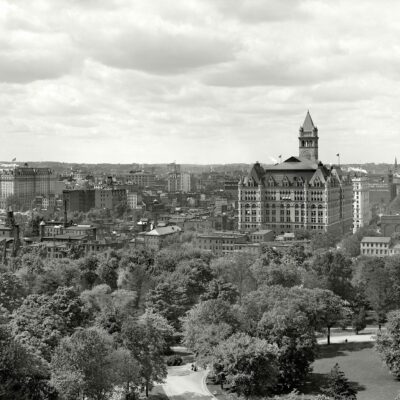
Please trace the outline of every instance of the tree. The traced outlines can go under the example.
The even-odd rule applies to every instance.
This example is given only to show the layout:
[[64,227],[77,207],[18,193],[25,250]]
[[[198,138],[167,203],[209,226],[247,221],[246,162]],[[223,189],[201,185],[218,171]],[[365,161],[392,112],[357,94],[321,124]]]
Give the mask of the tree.
[[11,312],[20,306],[26,293],[21,281],[16,275],[10,272],[0,272],[0,306],[4,308],[9,312]]
[[14,311],[10,324],[13,332],[17,339],[42,356],[48,361],[51,357],[51,352],[58,344],[61,338],[66,335],[72,333],[74,329],[81,326],[86,318],[82,302],[75,291],[71,288],[60,287],[52,296],[44,295],[29,295],[18,309]]
[[83,289],[91,289],[99,279],[99,277],[97,273],[97,269],[99,264],[99,260],[97,256],[92,253],[79,261],[78,266],[79,267],[81,276],[80,277],[81,281],[81,285]]
[[400,310],[389,312],[386,327],[386,332],[380,332],[377,337],[376,346],[377,351],[379,352],[381,357],[388,367],[391,372],[396,378],[400,378],[400,355],[399,351],[400,345]]
[[274,285],[280,285],[284,287],[292,287],[301,284],[301,276],[299,268],[293,263],[290,263],[288,259],[287,262],[280,264],[276,264],[273,262],[265,266],[259,261],[253,264],[252,269],[253,275],[257,280],[258,284],[263,284],[271,286]]
[[31,353],[23,346],[18,341],[14,339],[8,329],[5,325],[0,325],[0,398],[6,400],[22,399],[31,400],[52,400],[57,398],[57,394],[53,388],[48,384],[49,372],[45,364],[40,358]]
[[310,245],[312,250],[315,251],[320,249],[324,249],[327,250],[335,247],[337,242],[338,242],[338,236],[331,233],[317,233],[312,236],[312,237]]
[[339,366],[337,362],[332,369],[329,376],[328,381],[328,385],[324,390],[325,394],[332,398],[334,400],[357,400],[357,391],[350,386],[349,382],[344,373]]
[[358,277],[357,275],[358,284],[365,294],[365,296],[373,310],[375,311],[378,324],[380,329],[382,323],[386,322],[386,314],[398,306],[398,302],[391,275],[387,268],[386,269],[384,259],[375,257],[370,258],[361,260],[358,267]]
[[147,396],[154,383],[152,382],[162,383],[167,375],[166,363],[163,356],[168,338],[173,334],[173,330],[166,320],[166,319],[150,310],[147,310],[139,319],[135,320],[131,318],[125,321],[122,328],[122,338],[124,345],[138,362],[140,366],[139,371],[142,386],[145,390]]
[[189,310],[192,305],[188,295],[186,287],[175,281],[169,281],[167,282],[159,283],[154,290],[148,292],[146,306],[153,309],[164,317],[176,328],[180,328],[180,318]]
[[279,369],[278,376],[278,386],[281,391],[286,391],[296,387],[304,381],[310,371],[310,365],[314,361],[316,353],[316,342],[314,329],[309,323],[307,315],[303,312],[290,305],[283,304],[277,306],[270,311],[264,313],[257,327],[257,336],[266,340],[268,343],[277,345],[278,350],[277,355],[277,361]]
[[346,310],[343,303],[342,299],[329,290],[315,289],[311,294],[310,301],[311,306],[314,307],[316,322],[315,328],[327,328],[327,344],[330,345],[330,331],[333,326],[340,321],[344,314]]
[[145,299],[150,289],[154,287],[154,280],[150,273],[152,269],[153,259],[152,255],[150,253],[143,251],[137,251],[123,254],[119,262],[119,271],[117,283],[118,287],[122,289],[127,289],[136,292],[136,308],[144,311]]
[[237,300],[239,296],[239,293],[236,287],[232,284],[224,281],[220,279],[214,279],[210,281],[205,289],[205,292],[200,296],[200,300],[203,301],[214,299],[218,299],[234,304]]
[[352,275],[352,263],[350,259],[337,251],[328,251],[317,255],[309,262],[309,269],[311,272],[316,274],[316,283],[320,288],[330,290],[343,299],[350,300],[353,292],[351,283]]
[[239,294],[239,303],[244,295],[257,288],[257,283],[251,271],[251,266],[254,262],[254,256],[247,253],[236,253],[232,255],[214,260],[211,264],[211,266],[217,277],[231,283],[237,287]]
[[278,368],[277,363],[277,357],[278,351],[276,346],[270,344],[265,340],[252,337],[243,333],[237,333],[219,344],[215,350],[212,364],[214,372],[219,378],[222,383],[226,382],[234,388],[235,392],[246,397],[253,395],[266,395],[271,394],[276,384]]
[[103,332],[92,328],[77,330],[72,336],[63,338],[55,351],[51,361],[51,381],[53,385],[58,391],[63,399],[68,400],[76,399],[83,396],[89,399],[107,399],[113,388],[116,383],[120,383],[120,379],[116,376],[115,372],[121,366],[114,363],[121,360],[115,357],[113,348],[112,339]]
[[230,304],[220,299],[212,299],[198,303],[192,308],[182,320],[183,343],[196,354],[197,361],[204,365],[209,363],[215,347],[223,340],[229,337],[238,327],[238,320]]

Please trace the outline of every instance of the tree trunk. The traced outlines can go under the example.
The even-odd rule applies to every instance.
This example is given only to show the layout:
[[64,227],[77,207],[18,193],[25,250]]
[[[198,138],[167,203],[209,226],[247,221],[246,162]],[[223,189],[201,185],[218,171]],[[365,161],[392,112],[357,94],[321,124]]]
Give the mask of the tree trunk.
[[331,327],[329,325],[327,328],[327,344],[330,345],[330,331]]
[[150,396],[149,395],[149,383],[150,382],[146,381],[146,397]]

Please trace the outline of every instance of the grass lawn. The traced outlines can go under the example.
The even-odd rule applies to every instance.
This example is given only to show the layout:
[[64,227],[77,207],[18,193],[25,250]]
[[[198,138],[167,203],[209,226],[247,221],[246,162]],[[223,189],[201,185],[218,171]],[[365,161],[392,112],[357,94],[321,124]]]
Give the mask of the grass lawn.
[[[305,394],[304,397],[300,396],[299,399],[307,399],[309,395],[321,394],[321,388],[325,386],[327,377],[334,364],[338,363],[353,386],[358,389],[357,400],[394,400],[396,396],[400,391],[400,383],[390,374],[374,349],[374,342],[367,342],[365,343],[346,343],[326,345],[319,346],[319,355],[313,366],[313,372],[310,376],[310,380],[304,386],[300,391]],[[210,391],[215,394],[219,400],[228,400],[228,393],[220,389],[219,385],[214,385],[209,378],[206,383]]]
[[358,400],[394,400],[396,396],[400,391],[400,382],[391,376],[379,357],[378,353],[374,349],[374,343],[350,343],[323,345],[319,347],[320,353],[317,360],[313,363],[313,371],[310,382],[307,382],[304,388],[304,393],[315,394],[320,393],[320,387],[325,386],[326,378],[334,364],[338,363],[346,376],[358,390]]

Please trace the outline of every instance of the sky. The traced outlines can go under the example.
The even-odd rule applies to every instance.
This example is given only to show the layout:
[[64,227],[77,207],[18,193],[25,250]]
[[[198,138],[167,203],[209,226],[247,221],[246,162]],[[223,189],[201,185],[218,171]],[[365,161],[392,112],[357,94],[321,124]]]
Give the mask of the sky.
[[309,109],[320,136],[320,159],[327,163],[335,162],[339,152],[342,163],[393,162],[396,155],[400,157],[400,23],[400,1],[394,0],[130,0],[0,0],[0,160],[51,161],[98,163],[230,163],[274,162],[281,154],[283,158],[298,154],[298,131]]

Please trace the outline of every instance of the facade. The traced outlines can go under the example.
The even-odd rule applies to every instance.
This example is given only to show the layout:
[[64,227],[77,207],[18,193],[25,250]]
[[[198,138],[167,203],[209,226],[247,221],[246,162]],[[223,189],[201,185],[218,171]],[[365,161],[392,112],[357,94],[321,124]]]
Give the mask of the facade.
[[199,249],[210,251],[217,255],[222,255],[230,253],[234,251],[236,246],[240,244],[248,244],[247,235],[233,232],[213,232],[209,234],[198,235],[195,240],[195,244]]
[[368,177],[364,175],[359,176],[352,177],[353,191],[353,234],[362,227],[368,225],[370,218],[369,191]]
[[361,255],[380,257],[384,257],[391,254],[391,237],[365,237],[361,240],[360,247],[360,251]]
[[63,198],[66,202],[67,212],[87,212],[95,207],[95,189],[77,189],[75,190],[63,190]]
[[95,189],[95,208],[104,209],[112,209],[118,205],[118,204],[122,203],[127,204],[127,193],[126,189],[106,188],[104,189]]
[[155,183],[155,174],[148,172],[142,171],[138,171],[129,174],[129,178],[132,182],[132,183],[136,185],[140,188],[151,187],[153,187]]
[[140,196],[136,193],[132,192],[128,192],[127,195],[127,203],[128,207],[132,210],[134,210],[138,208],[141,208],[141,204],[139,207],[138,203],[139,205]]
[[382,207],[386,207],[396,196],[396,186],[393,180],[393,174],[389,172],[386,174],[368,174],[369,192],[369,200],[371,205],[377,205]]
[[7,197],[14,196],[23,207],[30,207],[32,202],[36,196],[42,196],[47,197],[55,193],[55,176],[53,170],[46,168],[31,168],[26,165],[22,167],[16,166],[0,169],[0,208],[6,208]]
[[167,188],[168,192],[182,192],[187,193],[191,191],[192,187],[191,182],[192,178],[190,173],[184,172],[172,172],[168,174],[167,184]]
[[314,124],[308,111],[303,125],[299,132],[299,156],[293,156],[281,163],[265,169],[257,162],[252,168],[248,176],[240,179],[238,187],[238,227],[240,231],[272,230],[276,234],[301,230],[308,230],[316,232],[329,232],[339,234],[350,232],[353,222],[353,191],[351,179],[337,166],[326,167],[318,159],[318,129]]

